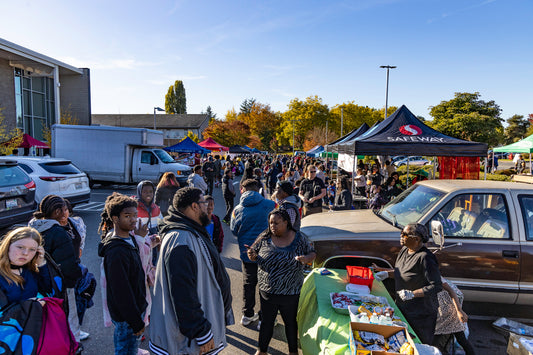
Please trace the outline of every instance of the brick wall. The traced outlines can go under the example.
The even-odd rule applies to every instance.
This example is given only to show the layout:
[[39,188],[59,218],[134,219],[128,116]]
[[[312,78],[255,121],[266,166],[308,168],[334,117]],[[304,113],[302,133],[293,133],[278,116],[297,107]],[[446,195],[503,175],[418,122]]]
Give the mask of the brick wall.
[[61,75],[59,79],[60,83],[60,104],[62,110],[69,110],[73,117],[77,118],[78,124],[85,125],[91,125],[91,111],[90,88],[90,69],[83,68],[84,73],[81,75]]
[[14,70],[9,64],[8,60],[0,59],[0,108],[3,108],[2,113],[4,117],[3,123],[7,128],[9,130],[16,127],[16,112],[15,99],[14,76]]

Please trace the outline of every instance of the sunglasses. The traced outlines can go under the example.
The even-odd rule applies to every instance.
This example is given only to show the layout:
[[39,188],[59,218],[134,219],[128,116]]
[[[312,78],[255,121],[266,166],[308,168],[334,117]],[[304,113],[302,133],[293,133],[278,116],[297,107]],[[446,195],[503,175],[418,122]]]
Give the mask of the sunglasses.
[[418,238],[418,236],[414,234],[404,233],[406,232],[401,232],[401,237],[410,238]]

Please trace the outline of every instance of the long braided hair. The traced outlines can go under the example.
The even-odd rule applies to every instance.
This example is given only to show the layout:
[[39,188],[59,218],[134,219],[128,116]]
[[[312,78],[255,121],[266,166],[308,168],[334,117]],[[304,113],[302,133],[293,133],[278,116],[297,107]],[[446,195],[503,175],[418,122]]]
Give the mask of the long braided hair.
[[58,209],[62,209],[65,205],[65,201],[62,197],[55,195],[46,195],[41,201],[39,205],[39,209],[32,215],[37,219],[52,219],[54,212]]
[[98,228],[98,232],[101,233],[101,239],[104,239],[108,232],[113,229],[113,223],[112,216],[119,216],[122,211],[127,208],[132,207],[137,208],[137,202],[132,198],[128,196],[115,192],[113,192],[106,200],[104,209],[101,215],[101,221]]

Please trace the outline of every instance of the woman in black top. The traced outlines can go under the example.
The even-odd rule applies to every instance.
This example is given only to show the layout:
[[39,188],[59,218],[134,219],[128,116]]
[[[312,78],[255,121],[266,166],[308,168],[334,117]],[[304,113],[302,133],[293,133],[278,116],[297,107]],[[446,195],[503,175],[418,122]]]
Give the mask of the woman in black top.
[[163,216],[167,216],[169,206],[172,205],[174,195],[179,188],[180,190],[180,186],[175,176],[172,172],[167,172],[163,174],[157,186],[155,193],[155,204],[160,207],[161,212]]
[[269,228],[259,236],[252,246],[248,247],[248,257],[253,261],[257,261],[258,267],[258,280],[262,317],[259,334],[259,349],[255,355],[266,355],[273,332],[276,317],[279,310],[285,325],[285,332],[289,347],[289,354],[298,354],[297,333],[297,323],[296,319],[300,292],[304,278],[303,269],[305,264],[311,263],[315,259],[316,255],[305,235],[294,230],[288,212],[283,209],[276,209],[269,214]]
[[424,245],[429,239],[427,228],[423,225],[414,223],[406,225],[401,234],[400,242],[402,246],[396,261],[394,269],[383,269],[374,265],[375,271],[381,271],[376,274],[377,279],[382,280],[389,276],[395,277],[395,286],[397,294],[396,303],[422,342],[426,344],[432,344],[438,312],[438,302],[437,295],[442,289],[441,277],[436,257]]

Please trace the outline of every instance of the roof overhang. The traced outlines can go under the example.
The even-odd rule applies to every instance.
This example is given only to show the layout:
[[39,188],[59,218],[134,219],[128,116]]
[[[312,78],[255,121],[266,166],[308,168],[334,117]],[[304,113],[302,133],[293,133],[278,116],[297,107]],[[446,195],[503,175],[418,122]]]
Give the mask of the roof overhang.
[[72,66],[52,58],[36,52],[16,44],[0,38],[0,58],[8,60],[11,66],[35,73],[39,75],[51,76],[55,67],[57,66],[61,75],[66,75],[83,74],[83,70]]

